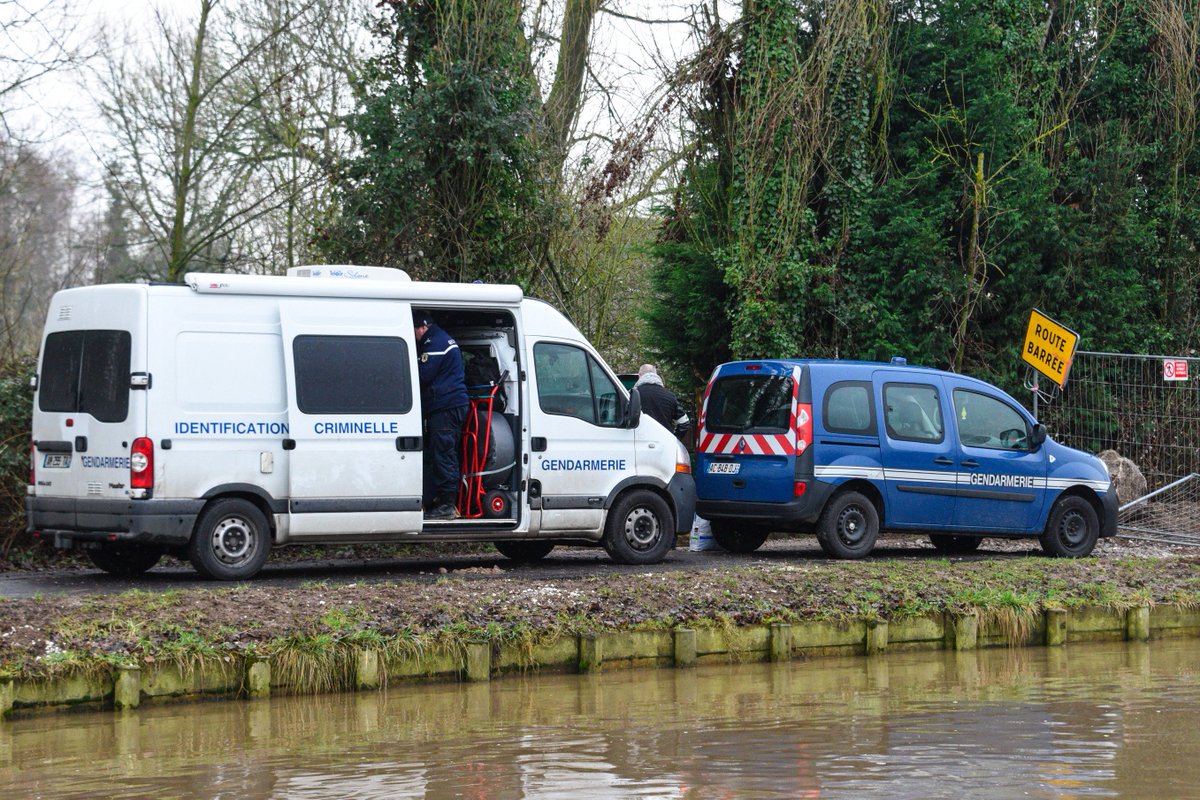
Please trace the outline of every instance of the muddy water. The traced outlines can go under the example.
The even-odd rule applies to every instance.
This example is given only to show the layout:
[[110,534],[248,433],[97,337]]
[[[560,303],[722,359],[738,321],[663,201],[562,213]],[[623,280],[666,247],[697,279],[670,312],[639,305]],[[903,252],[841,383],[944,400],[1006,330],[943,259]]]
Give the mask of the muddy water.
[[72,797],[325,798],[747,798],[947,798],[1200,797],[1200,641],[950,653],[914,653],[772,665],[705,666],[690,670],[643,670],[588,676],[509,677],[486,685],[410,686],[363,694],[146,707],[131,713],[65,713],[0,723],[0,798]]

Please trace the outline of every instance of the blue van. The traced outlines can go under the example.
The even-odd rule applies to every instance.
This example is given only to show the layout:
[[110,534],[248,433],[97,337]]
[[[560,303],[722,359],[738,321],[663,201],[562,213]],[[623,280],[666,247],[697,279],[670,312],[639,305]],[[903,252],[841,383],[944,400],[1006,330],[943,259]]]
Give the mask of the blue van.
[[706,389],[698,431],[696,477],[699,515],[710,520],[714,537],[727,551],[750,552],[761,546],[770,531],[815,532],[823,551],[838,558],[861,558],[871,552],[880,529],[928,533],[935,547],[945,553],[966,553],[977,549],[983,536],[1038,537],[1047,555],[1078,558],[1090,554],[1099,537],[1116,533],[1118,500],[1106,467],[1098,458],[1050,440],[1045,429],[1010,395],[983,381],[944,371],[907,365],[902,358],[889,363],[824,360],[758,360],[722,364],[714,371]]

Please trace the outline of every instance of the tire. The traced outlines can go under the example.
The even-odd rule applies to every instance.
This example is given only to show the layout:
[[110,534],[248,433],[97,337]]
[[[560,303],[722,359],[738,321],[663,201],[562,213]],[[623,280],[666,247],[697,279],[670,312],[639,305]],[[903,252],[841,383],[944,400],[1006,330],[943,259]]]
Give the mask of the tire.
[[134,545],[117,545],[86,550],[88,557],[96,567],[106,572],[119,577],[135,577],[143,574],[158,563],[162,555],[161,550]]
[[647,490],[636,490],[621,496],[608,512],[602,544],[612,559],[619,564],[645,565],[660,563],[673,546],[675,539],[673,516],[666,502],[656,494]]
[[768,537],[769,531],[764,529],[738,525],[727,520],[713,520],[711,524],[713,537],[722,548],[733,553],[750,553],[761,547]]
[[845,559],[863,558],[871,552],[879,533],[879,514],[873,503],[866,496],[854,491],[847,491],[832,498],[825,508],[818,523],[817,535],[823,550],[835,557]]
[[251,501],[235,498],[224,498],[211,503],[200,516],[188,548],[189,559],[196,571],[205,577],[218,580],[247,580],[257,574],[267,560],[271,544],[271,534],[265,515]]
[[959,535],[930,533],[929,538],[935,549],[942,553],[950,555],[959,555],[972,553],[978,550],[982,541],[982,537]]
[[1059,498],[1052,508],[1045,531],[1040,538],[1041,545],[1046,554],[1054,557],[1077,558],[1088,556],[1092,551],[1099,537],[1100,528],[1098,515],[1090,503],[1082,497],[1072,495]]
[[555,544],[550,541],[499,541],[494,543],[495,547],[502,555],[511,560],[520,563],[532,563],[542,560],[554,549]]
[[500,490],[491,490],[486,494],[482,506],[482,513],[484,518],[493,519],[511,518],[512,503],[508,493]]

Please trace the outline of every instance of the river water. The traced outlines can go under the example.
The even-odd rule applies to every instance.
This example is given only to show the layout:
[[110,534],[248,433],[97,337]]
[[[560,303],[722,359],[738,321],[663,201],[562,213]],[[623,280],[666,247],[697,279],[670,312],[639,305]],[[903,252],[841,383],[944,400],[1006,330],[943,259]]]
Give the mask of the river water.
[[906,653],[773,664],[708,665],[686,670],[635,670],[591,675],[509,676],[488,684],[404,686],[360,694],[166,705],[129,712],[60,713],[0,723],[0,798],[572,798],[986,798],[1060,798],[1093,797],[1200,798],[1200,641],[1160,641],[1147,644],[1073,644],[1063,648]]

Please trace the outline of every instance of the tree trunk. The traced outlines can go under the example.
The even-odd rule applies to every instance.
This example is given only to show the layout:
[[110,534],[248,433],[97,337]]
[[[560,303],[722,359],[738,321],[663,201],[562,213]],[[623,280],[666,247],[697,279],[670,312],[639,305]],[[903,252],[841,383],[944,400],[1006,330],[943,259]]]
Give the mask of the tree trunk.
[[205,38],[209,13],[215,0],[201,0],[199,21],[193,52],[186,110],[180,138],[180,151],[179,170],[174,188],[174,211],[167,276],[169,282],[181,282],[187,263],[185,234],[187,205],[192,179],[192,153],[195,143],[196,119],[202,93],[201,85]]

